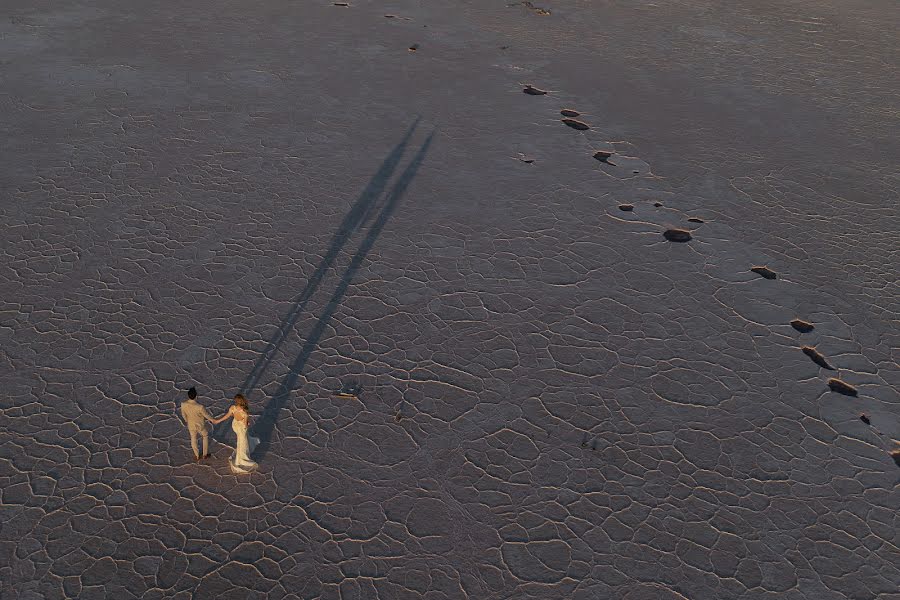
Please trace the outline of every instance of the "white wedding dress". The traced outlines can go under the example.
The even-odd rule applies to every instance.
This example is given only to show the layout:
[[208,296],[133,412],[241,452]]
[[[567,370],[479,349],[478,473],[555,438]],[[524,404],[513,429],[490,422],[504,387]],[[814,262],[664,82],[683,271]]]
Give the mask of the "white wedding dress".
[[236,407],[231,408],[232,416],[232,427],[237,437],[237,443],[236,448],[229,462],[232,471],[236,473],[247,473],[251,472],[257,468],[258,464],[250,459],[250,455],[258,444],[260,439],[248,435],[248,430],[247,421],[249,416],[243,409]]

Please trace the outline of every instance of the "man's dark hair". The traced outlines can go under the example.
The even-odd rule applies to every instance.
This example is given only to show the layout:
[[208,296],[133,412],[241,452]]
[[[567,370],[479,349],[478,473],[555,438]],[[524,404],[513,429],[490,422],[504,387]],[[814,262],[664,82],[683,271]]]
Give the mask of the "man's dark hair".
[[195,387],[191,387],[188,391],[188,397],[191,399],[195,399],[197,396],[197,391]]

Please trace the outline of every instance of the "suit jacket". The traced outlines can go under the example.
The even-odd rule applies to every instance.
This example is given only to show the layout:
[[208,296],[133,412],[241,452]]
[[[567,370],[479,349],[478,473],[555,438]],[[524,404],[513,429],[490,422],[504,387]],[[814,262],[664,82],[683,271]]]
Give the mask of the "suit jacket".
[[181,413],[189,429],[193,431],[201,431],[207,429],[206,420],[212,418],[203,405],[192,399],[187,399],[181,403]]

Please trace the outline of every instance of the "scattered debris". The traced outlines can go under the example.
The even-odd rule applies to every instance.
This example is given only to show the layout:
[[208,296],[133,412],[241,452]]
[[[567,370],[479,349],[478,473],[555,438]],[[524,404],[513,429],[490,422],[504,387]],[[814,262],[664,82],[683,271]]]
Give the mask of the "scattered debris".
[[338,397],[347,398],[358,398],[358,397],[362,390],[362,386],[358,383],[353,381],[349,381],[344,383],[339,391],[334,394]]
[[692,239],[692,235],[689,231],[680,229],[673,229],[675,228],[666,230],[663,234],[666,240],[673,242],[678,242],[682,243],[690,241]]
[[830,378],[827,383],[831,391],[854,397],[859,396],[856,388],[837,378]]
[[831,370],[835,370],[827,361],[824,356],[814,348],[810,346],[805,346],[800,349],[809,357],[809,358],[819,366],[826,369]]
[[750,270],[766,279],[773,280],[777,278],[777,273],[766,266],[753,266]]

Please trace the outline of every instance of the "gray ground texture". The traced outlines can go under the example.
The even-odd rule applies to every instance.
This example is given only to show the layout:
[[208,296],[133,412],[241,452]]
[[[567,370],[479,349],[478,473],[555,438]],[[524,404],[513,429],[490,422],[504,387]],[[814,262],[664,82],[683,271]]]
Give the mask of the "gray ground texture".
[[[0,502],[0,583],[3,599],[107,598],[546,599],[900,599],[900,469],[891,454],[900,438],[898,244],[898,71],[900,7],[894,0],[608,1],[426,1],[196,0],[182,2],[3,0],[0,9]],[[208,462],[196,464],[175,409],[192,383],[212,412],[221,415],[235,391],[246,390],[256,422],[258,473],[237,478],[226,466],[234,433],[221,424]],[[574,110],[588,129],[566,126],[562,109]],[[356,399],[334,393],[354,380],[363,388]],[[671,227],[692,232],[686,244],[663,236]],[[815,326],[804,334],[790,324],[796,318]],[[594,159],[597,150],[615,152],[607,163]],[[831,391],[830,377],[853,387]],[[528,83],[550,93],[522,93]]]

